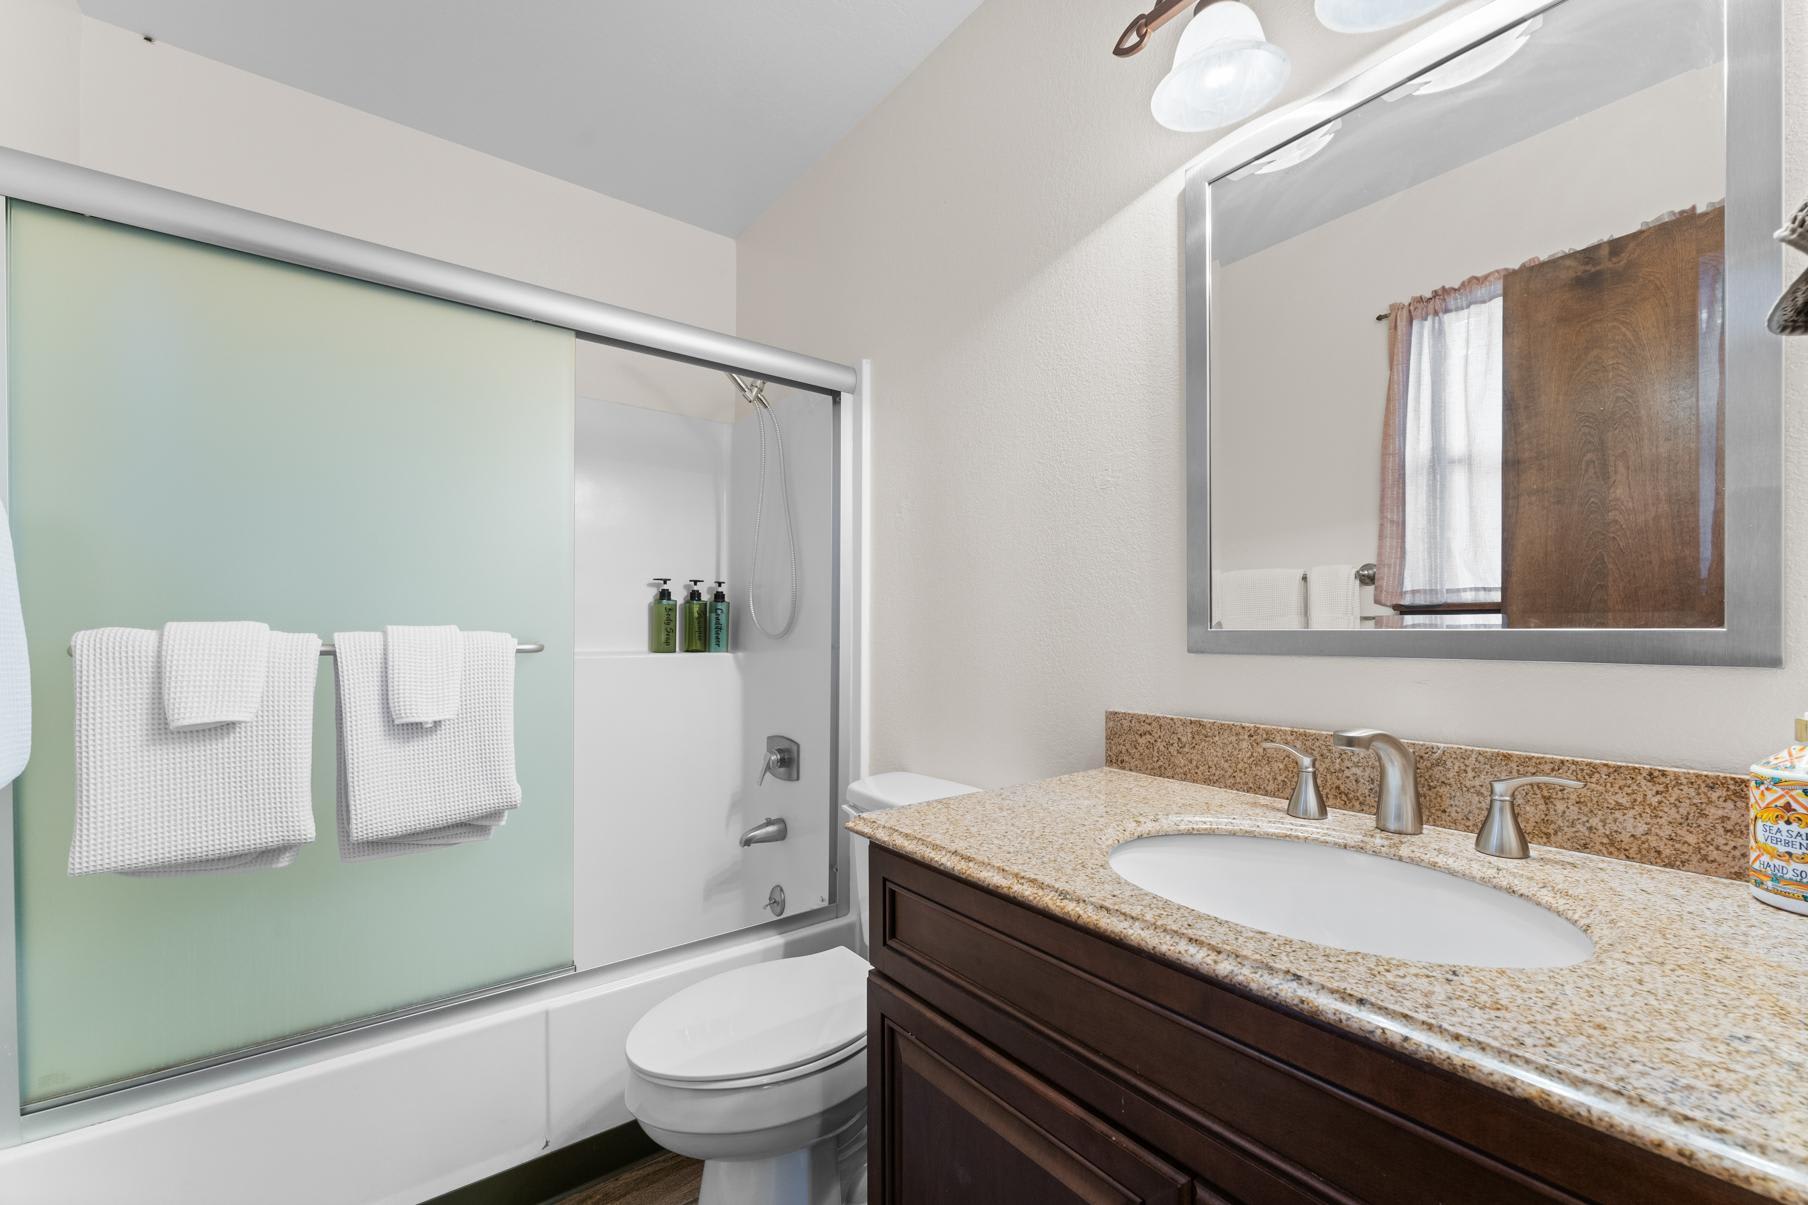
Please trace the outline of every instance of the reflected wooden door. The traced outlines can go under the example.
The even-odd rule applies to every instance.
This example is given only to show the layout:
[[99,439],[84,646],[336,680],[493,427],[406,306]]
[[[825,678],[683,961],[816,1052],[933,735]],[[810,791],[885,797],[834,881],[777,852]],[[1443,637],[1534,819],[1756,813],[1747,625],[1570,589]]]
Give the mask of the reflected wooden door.
[[1508,274],[1504,283],[1503,612],[1508,628],[1723,626],[1723,339],[1719,334],[1724,210],[1684,216]]

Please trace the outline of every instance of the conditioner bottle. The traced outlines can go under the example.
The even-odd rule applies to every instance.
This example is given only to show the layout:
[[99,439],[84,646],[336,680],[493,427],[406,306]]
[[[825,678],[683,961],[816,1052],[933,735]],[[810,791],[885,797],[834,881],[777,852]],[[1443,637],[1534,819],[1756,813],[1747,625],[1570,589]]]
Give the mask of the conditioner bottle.
[[724,590],[725,582],[718,580],[708,607],[708,636],[707,647],[709,652],[727,652],[729,648],[730,614],[730,602]]

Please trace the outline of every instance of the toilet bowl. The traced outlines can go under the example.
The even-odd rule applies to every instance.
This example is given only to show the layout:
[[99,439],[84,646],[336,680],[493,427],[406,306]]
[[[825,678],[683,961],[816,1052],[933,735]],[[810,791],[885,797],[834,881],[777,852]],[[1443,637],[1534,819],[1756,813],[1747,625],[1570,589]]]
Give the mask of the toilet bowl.
[[[653,1007],[633,1027],[625,1045],[629,1071],[625,1103],[649,1135],[664,1148],[705,1162],[700,1205],[865,1205],[866,960],[846,948],[835,948],[815,954],[737,968],[691,985]],[[855,814],[974,791],[970,786],[915,774],[888,772],[850,785],[844,814]],[[866,940],[867,841],[854,838],[853,907],[858,911],[862,940]]]

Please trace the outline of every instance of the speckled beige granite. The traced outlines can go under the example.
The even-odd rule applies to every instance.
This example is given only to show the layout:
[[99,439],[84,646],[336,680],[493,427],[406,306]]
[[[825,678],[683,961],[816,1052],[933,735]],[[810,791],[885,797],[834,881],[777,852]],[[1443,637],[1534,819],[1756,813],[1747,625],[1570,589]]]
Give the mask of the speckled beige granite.
[[[1710,773],[1412,741],[1419,791],[1426,823],[1474,832],[1485,816],[1491,780],[1522,775],[1555,775],[1582,780],[1584,788],[1529,787],[1519,792],[1517,812],[1529,839],[1534,843],[1722,877],[1743,878],[1747,867],[1748,811],[1745,774]],[[1329,806],[1374,814],[1379,766],[1373,754],[1333,749],[1330,732],[1141,713],[1109,712],[1106,719],[1106,764],[1115,768],[1284,799],[1292,791],[1296,763],[1284,753],[1261,748],[1264,740],[1289,744],[1317,758],[1319,788]]]
[[[1091,930],[1130,944],[1782,1201],[1808,1203],[1808,920],[1756,903],[1739,883],[1553,849],[1516,863],[1478,855],[1469,833],[1430,828],[1411,838],[1380,833],[1364,815],[1335,811],[1323,822],[1292,821],[1278,800],[1108,768],[861,817],[848,827],[882,845]],[[1428,964],[1337,950],[1243,927],[1166,901],[1117,877],[1106,860],[1113,846],[1140,835],[1203,831],[1243,832],[1333,843],[1459,873],[1540,902],[1582,927],[1596,943],[1595,956],[1577,966],[1531,970],[1469,968]]]

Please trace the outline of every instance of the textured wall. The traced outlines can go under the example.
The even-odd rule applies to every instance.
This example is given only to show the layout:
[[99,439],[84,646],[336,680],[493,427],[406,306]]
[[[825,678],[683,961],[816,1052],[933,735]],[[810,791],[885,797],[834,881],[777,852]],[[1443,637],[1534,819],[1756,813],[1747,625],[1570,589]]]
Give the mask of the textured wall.
[[[989,0],[921,68],[739,241],[741,333],[839,359],[873,356],[873,768],[907,767],[989,786],[1102,763],[1102,712],[1112,707],[1322,727],[1372,723],[1425,739],[1734,771],[1789,739],[1791,713],[1806,708],[1807,553],[1789,553],[1789,667],[1779,670],[1196,656],[1186,653],[1178,200],[1181,167],[1209,141],[1159,130],[1146,107],[1173,40],[1132,62],[1114,61],[1107,49],[1136,6]],[[1256,0],[1273,37],[1293,54],[1295,95],[1377,45],[1317,30],[1305,0]],[[1808,185],[1807,9],[1787,3],[1789,67],[1787,185],[1790,206]],[[1808,401],[1808,339],[1787,355],[1788,439],[1799,456]],[[1788,484],[1789,532],[1799,539],[1808,510],[1808,480]]]

